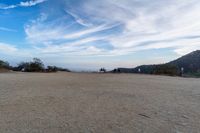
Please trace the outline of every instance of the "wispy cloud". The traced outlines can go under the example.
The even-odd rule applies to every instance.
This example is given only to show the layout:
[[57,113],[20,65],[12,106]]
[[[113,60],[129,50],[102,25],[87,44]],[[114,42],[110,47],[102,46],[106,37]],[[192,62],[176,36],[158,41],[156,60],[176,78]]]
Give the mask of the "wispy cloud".
[[[47,15],[42,14],[39,18],[35,20],[28,24],[24,27],[28,42],[37,43],[39,42],[45,44],[48,42],[52,42],[62,40],[62,42],[69,41],[73,41],[73,40],[77,42],[77,39],[80,40],[80,44],[82,42],[82,38],[90,38],[99,32],[102,32],[113,28],[119,25],[117,24],[112,25],[108,24],[105,24],[94,26],[87,27],[82,29],[72,30],[69,33],[70,26],[72,25],[68,25],[66,26],[61,23],[57,23],[59,22],[56,20],[46,23],[47,17],[43,17]],[[109,35],[105,35],[108,37],[109,37]],[[102,38],[101,36],[100,38]],[[49,28],[50,27],[52,28]]]
[[89,27],[93,25],[92,24],[88,22],[85,22],[87,21],[83,19],[76,14],[67,10],[65,10],[65,12],[74,18],[77,23],[83,26]]
[[[104,0],[98,1],[88,0],[86,1],[80,1],[81,3],[69,5],[67,4],[64,10],[65,12],[73,17],[75,22],[85,27],[84,29],[72,30],[69,29],[75,25],[69,25],[67,22],[66,25],[59,25],[55,20],[47,23],[41,21],[31,24],[25,28],[28,40],[39,42],[51,42],[57,40],[62,40],[62,43],[56,44],[60,47],[60,52],[62,52],[63,41],[73,41],[70,43],[65,43],[70,45],[71,43],[78,44],[83,44],[84,40],[95,38],[98,40],[106,41],[108,44],[113,46],[113,49],[105,51],[99,50],[103,53],[97,53],[103,55],[116,55],[129,54],[132,52],[146,50],[159,49],[172,48],[177,54],[181,54],[181,51],[185,51],[182,53],[183,55],[188,47],[187,53],[200,46],[200,38],[195,38],[191,37],[200,35],[200,2],[197,0],[185,1],[179,0],[158,1],[150,0],[146,1],[130,0],[119,1],[115,0]],[[121,30],[117,34],[113,32],[104,34],[103,38],[99,38],[97,32],[106,32],[116,26],[117,24],[121,24]],[[78,52],[81,53],[78,47],[72,48]],[[83,16],[87,17],[87,22],[83,19],[79,16]],[[97,48],[94,42],[93,48]],[[88,45],[88,49],[92,46]],[[191,50],[191,44],[193,47]],[[52,46],[48,46],[48,48]]]
[[20,2],[20,4],[19,5],[23,7],[35,6],[36,5],[44,2],[48,0],[31,0],[33,1]]
[[0,52],[5,53],[12,53],[17,51],[18,49],[14,46],[9,44],[3,43],[0,42]]
[[[144,50],[157,49],[171,48],[180,55],[182,51],[186,50],[180,50],[181,48],[186,49],[187,46],[188,48],[187,52],[189,52],[200,46],[199,42],[199,38],[190,38],[190,36],[195,36],[199,35],[200,23],[199,22],[200,14],[199,16],[200,8],[200,3],[198,0],[184,1],[177,0],[161,1],[155,1],[151,0],[147,1],[146,0],[142,1],[133,0],[115,1],[102,0],[97,2],[91,0],[82,3],[81,7],[77,7],[77,13],[88,16],[96,16],[90,19],[94,22],[111,23],[120,23],[124,25],[122,32],[118,35],[108,39],[111,45],[113,45],[114,49],[111,53],[115,52],[116,53],[121,54],[119,53],[127,54],[131,52]],[[195,47],[191,50],[190,46],[195,43]],[[186,44],[182,42],[188,42]]]
[[18,7],[26,7],[35,6],[36,5],[44,2],[48,0],[29,0],[31,1],[21,2],[19,4],[13,5],[8,5],[0,6],[0,9],[5,9],[3,10],[10,9]]
[[4,27],[0,27],[0,31],[13,32],[18,32],[14,29],[12,29]]

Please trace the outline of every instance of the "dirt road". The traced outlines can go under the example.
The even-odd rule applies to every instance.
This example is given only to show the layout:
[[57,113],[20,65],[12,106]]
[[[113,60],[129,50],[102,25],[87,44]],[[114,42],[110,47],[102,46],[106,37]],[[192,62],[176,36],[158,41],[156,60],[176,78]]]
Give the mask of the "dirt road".
[[200,133],[200,79],[191,79],[172,77],[123,74],[101,74],[67,73],[53,73],[49,74],[33,73],[6,73],[4,74],[0,74],[0,133]]

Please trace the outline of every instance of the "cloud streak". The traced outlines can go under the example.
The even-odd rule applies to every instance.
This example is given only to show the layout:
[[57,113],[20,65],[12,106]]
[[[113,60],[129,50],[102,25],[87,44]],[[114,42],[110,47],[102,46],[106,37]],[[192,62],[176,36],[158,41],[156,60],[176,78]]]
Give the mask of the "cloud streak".
[[0,31],[13,32],[18,32],[14,29],[12,29],[4,27],[0,27]]
[[29,7],[34,6],[38,4],[40,4],[48,0],[29,0],[31,1],[21,2],[18,4],[14,5],[0,6],[0,9],[5,9],[3,10],[11,9],[19,7]]

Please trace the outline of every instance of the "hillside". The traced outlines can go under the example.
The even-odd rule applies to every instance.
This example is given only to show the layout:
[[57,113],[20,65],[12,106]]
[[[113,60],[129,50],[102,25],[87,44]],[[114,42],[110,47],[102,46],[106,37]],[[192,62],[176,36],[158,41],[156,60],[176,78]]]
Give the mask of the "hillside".
[[198,51],[195,51],[184,56],[176,60],[172,61],[166,64],[169,64],[176,65],[180,70],[182,66],[184,68],[184,72],[187,73],[195,73],[200,72],[200,50],[196,50]]
[[119,68],[112,71],[112,72],[129,73],[137,73],[152,74],[156,74],[173,75],[179,75],[181,74],[181,70],[183,67],[185,75],[186,74],[195,74],[200,73],[200,50],[199,50],[192,52],[175,60],[164,64],[150,65],[145,65],[139,66],[135,68]]

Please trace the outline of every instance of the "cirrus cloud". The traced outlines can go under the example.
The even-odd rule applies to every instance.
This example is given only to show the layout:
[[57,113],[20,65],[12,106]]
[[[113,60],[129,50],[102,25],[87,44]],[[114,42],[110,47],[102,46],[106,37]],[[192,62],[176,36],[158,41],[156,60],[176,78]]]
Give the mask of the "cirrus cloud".
[[[72,43],[85,45],[87,43],[82,43],[84,38],[96,38],[96,40],[101,40],[114,48],[103,52],[102,54],[106,55],[115,54],[113,55],[129,54],[131,50],[132,52],[144,50],[159,49],[171,48],[178,54],[185,54],[186,52],[181,53],[181,51],[187,51],[180,48],[188,49],[187,53],[196,48],[197,50],[200,46],[199,42],[200,40],[198,36],[200,33],[200,2],[197,0],[186,1],[188,0],[170,0],[166,1],[160,0],[140,0],[142,1],[134,0],[126,0],[122,1],[114,0],[103,0],[99,1],[87,0],[80,0],[77,2],[67,1],[59,1],[66,4],[63,9],[66,13],[74,18],[74,22],[84,27],[84,30],[75,30],[71,32],[70,28],[76,27],[74,24],[68,24],[68,23],[60,25],[55,21],[44,23],[43,21],[39,21],[30,25],[25,28],[28,40],[43,42],[43,43],[48,42],[59,45],[61,47]],[[112,32],[106,32],[112,29],[114,26],[121,30],[116,33],[114,28]],[[93,43],[93,47],[97,49],[96,43]],[[59,43],[54,41],[56,40],[63,40]],[[81,53],[79,48],[77,48],[77,52]],[[104,34],[99,37],[99,32]],[[189,49],[189,48],[194,45],[193,49]],[[92,46],[89,44],[88,48]]]
[[44,2],[48,0],[29,0],[31,1],[21,2],[19,4],[13,5],[8,5],[0,6],[0,9],[4,9],[5,10],[14,8],[19,7],[28,7],[35,6],[36,5]]

